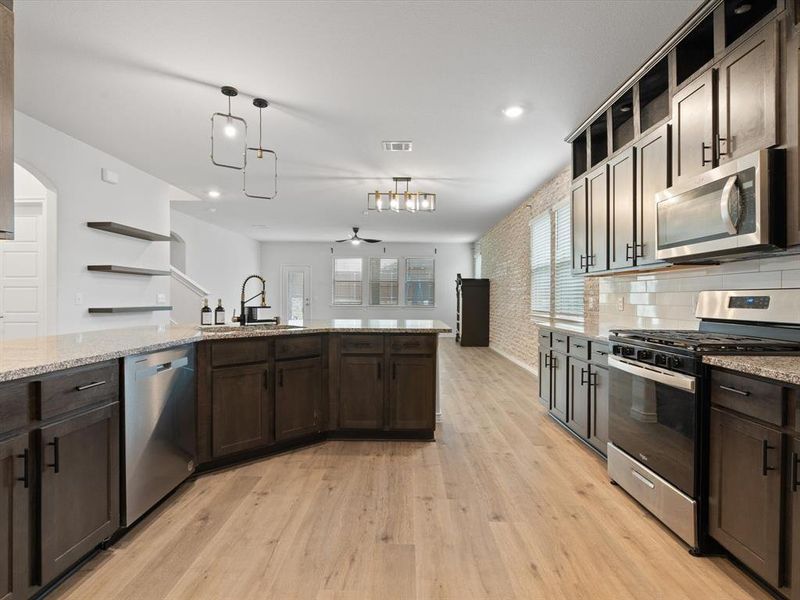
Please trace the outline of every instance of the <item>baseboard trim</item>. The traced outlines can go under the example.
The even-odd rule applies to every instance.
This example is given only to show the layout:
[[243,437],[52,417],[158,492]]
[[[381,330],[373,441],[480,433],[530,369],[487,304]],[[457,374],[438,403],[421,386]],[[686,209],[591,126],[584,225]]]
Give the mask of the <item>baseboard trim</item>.
[[508,360],[527,371],[538,378],[538,370],[525,363],[519,359],[495,347],[490,345],[490,349],[499,355]]

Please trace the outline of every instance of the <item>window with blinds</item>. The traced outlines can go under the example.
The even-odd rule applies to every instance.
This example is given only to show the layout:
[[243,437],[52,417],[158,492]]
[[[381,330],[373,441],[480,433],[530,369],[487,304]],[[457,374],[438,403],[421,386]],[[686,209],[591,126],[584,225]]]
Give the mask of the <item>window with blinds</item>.
[[433,306],[435,302],[434,258],[407,258],[405,261],[405,304],[412,306]]
[[395,258],[369,258],[369,305],[397,305],[399,294],[399,260]]
[[551,246],[552,242],[551,227],[551,211],[546,211],[531,220],[530,225],[531,303],[531,311],[538,313],[550,313],[551,307]]
[[333,263],[333,305],[358,305],[362,304],[363,285],[362,284],[362,258],[334,258]]
[[555,227],[554,272],[553,284],[554,294],[554,316],[583,317],[584,279],[579,276],[573,276],[571,272],[571,224],[570,203],[567,201],[557,206],[554,210]]

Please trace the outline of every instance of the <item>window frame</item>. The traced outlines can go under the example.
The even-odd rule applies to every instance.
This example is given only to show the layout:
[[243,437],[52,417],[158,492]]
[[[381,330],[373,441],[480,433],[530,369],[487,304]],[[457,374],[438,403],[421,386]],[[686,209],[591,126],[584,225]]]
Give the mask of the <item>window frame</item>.
[[[422,309],[437,308],[436,299],[436,258],[433,256],[407,256],[403,258],[403,302],[402,306],[407,308]],[[408,260],[430,260],[432,263],[432,304],[409,304],[407,290],[407,286],[409,282],[408,277]]]
[[[532,315],[539,317],[552,317],[554,301],[553,278],[553,269],[554,225],[555,215],[553,211],[548,209],[531,218],[529,222],[530,231],[529,236],[530,252],[529,250],[530,264],[530,310]],[[534,306],[534,274],[535,272],[533,259],[534,231],[534,222],[545,217],[547,218],[549,235],[548,242],[547,278],[548,280],[548,306],[546,310],[538,309]]]
[[[331,262],[331,306],[338,307],[351,307],[364,306],[364,256],[333,256]],[[336,260],[359,260],[361,267],[361,274],[359,282],[361,290],[360,299],[359,303],[353,302],[344,303],[336,301]]]
[[[369,256],[367,262],[367,276],[366,280],[367,292],[367,301],[366,305],[372,307],[395,307],[400,306],[400,273],[401,265],[399,257]],[[392,303],[372,303],[372,287],[373,283],[372,276],[372,261],[382,261],[389,260],[395,261],[397,265],[396,270],[396,277],[394,281],[396,288],[396,301]],[[374,283],[380,284],[385,282],[380,279]],[[380,293],[379,298],[380,301]]]

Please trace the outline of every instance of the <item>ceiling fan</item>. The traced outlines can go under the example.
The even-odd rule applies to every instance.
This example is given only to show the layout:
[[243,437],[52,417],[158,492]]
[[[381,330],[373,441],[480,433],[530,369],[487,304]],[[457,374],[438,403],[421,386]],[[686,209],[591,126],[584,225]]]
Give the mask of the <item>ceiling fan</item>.
[[383,240],[375,239],[371,239],[359,237],[358,233],[360,228],[356,226],[353,227],[353,233],[347,239],[336,240],[337,243],[349,242],[354,245],[358,245],[363,242],[370,244],[379,243]]

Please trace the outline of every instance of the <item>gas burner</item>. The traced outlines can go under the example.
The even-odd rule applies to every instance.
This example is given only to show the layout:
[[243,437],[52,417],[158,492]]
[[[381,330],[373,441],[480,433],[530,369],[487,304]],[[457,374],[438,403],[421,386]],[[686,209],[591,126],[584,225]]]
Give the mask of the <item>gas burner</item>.
[[792,342],[741,335],[724,334],[691,330],[616,330],[612,332],[617,339],[634,342],[641,342],[671,348],[678,348],[697,353],[743,354],[752,352],[765,353],[785,353],[800,352],[800,342]]

